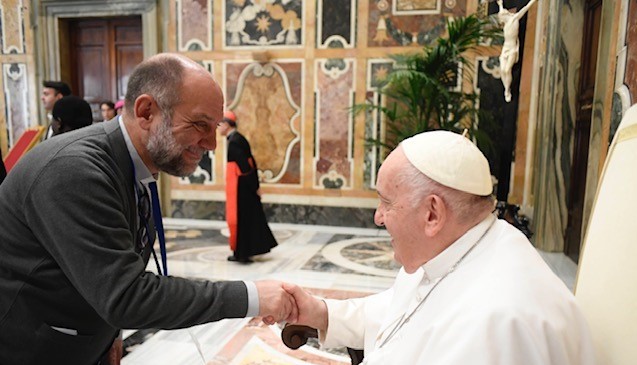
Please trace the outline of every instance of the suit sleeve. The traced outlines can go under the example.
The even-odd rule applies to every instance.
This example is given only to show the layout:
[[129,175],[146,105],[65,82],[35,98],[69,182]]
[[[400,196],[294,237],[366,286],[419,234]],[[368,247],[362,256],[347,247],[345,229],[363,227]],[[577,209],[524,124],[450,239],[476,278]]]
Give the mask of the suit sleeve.
[[181,328],[224,318],[243,317],[247,311],[247,290],[243,282],[224,282],[194,281],[176,277],[162,277],[146,271],[144,262],[134,249],[135,239],[131,234],[131,225],[137,223],[128,221],[128,212],[136,207],[129,207],[126,190],[131,188],[122,183],[122,176],[109,164],[91,156],[58,156],[44,169],[32,187],[24,203],[27,221],[30,227],[40,227],[35,233],[38,239],[60,267],[70,282],[101,317],[114,326],[122,328]]

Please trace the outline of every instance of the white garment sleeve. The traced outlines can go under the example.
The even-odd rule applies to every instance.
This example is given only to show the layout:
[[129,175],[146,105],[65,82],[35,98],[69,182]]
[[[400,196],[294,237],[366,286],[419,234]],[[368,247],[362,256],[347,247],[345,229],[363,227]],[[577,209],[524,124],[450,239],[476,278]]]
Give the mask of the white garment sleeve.
[[387,308],[391,300],[391,293],[388,291],[368,296],[368,297],[345,300],[335,300],[325,299],[328,311],[328,328],[326,332],[319,331],[319,340],[323,348],[340,347],[349,347],[355,349],[362,349],[368,347],[367,345],[373,345],[373,341],[384,317],[382,314]]

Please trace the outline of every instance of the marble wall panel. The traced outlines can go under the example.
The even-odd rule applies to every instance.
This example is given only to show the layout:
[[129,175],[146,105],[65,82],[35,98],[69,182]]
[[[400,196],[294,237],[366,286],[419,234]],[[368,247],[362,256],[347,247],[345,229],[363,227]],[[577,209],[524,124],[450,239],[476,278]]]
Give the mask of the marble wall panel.
[[313,166],[315,179],[314,183],[315,187],[330,189],[352,188],[352,183],[353,160],[352,155],[353,133],[353,119],[350,109],[354,103],[355,80],[355,59],[318,59],[315,64],[316,126],[316,136],[315,154]]
[[[377,228],[374,223],[375,208],[332,207],[324,206],[283,204],[273,203],[264,203],[263,208],[269,223],[287,223],[321,225],[339,226],[344,227]],[[217,201],[173,200],[171,218],[187,218],[225,221],[225,202]]]
[[448,17],[466,16],[467,5],[466,0],[436,0],[414,1],[388,0],[369,0],[368,37],[368,47],[375,47],[428,45],[433,43],[437,38],[445,33],[446,21]]
[[179,51],[207,51],[212,50],[213,36],[213,7],[212,0],[176,0],[177,12],[176,10],[177,17],[176,22],[178,47]]
[[265,46],[284,47],[301,47],[304,43],[303,21],[304,9],[303,0],[278,0],[262,1],[224,0],[224,46],[228,48],[239,47],[261,47]]
[[6,121],[8,140],[8,145],[12,146],[22,134],[30,126],[28,107],[28,86],[27,65],[24,63],[12,63],[10,64],[2,64],[2,75],[5,104],[7,107]]
[[499,63],[499,57],[477,57],[475,70],[477,77],[474,78],[475,90],[479,95],[480,105],[480,109],[487,112],[489,120],[479,120],[479,130],[487,133],[491,140],[491,147],[483,150],[489,162],[491,174],[497,178],[500,174],[500,160],[502,153],[501,147],[502,139],[501,131],[505,128],[502,124],[504,120],[503,109],[505,101],[503,96],[504,88],[501,79]]
[[316,43],[318,48],[353,48],[355,44],[356,24],[356,0],[318,0],[317,7],[317,41]]
[[179,185],[188,185],[192,184],[199,185],[211,185],[215,183],[214,167],[215,155],[214,151],[208,151],[202,158],[198,166],[194,172],[190,176],[179,178]]
[[261,181],[268,183],[289,184],[301,184],[301,138],[303,61],[279,61],[275,63],[228,63],[224,64],[226,102],[229,109],[236,113],[238,120],[238,129],[250,142],[253,154],[257,162]]
[[23,5],[23,0],[3,0],[0,4],[0,51],[4,54],[25,54],[25,36],[24,13],[26,9]]
[[[370,104],[379,105],[384,102],[377,90],[383,87],[387,82],[387,78],[393,67],[393,61],[386,59],[369,59],[367,63],[366,88],[366,102]],[[363,164],[364,168],[363,177],[363,184],[365,189],[375,189],[376,179],[376,175],[382,161],[381,150],[379,147],[370,144],[366,144]],[[370,139],[375,139],[383,134],[382,123],[383,115],[375,111],[368,111],[365,116],[365,140]]]
[[626,54],[626,65],[625,69],[624,82],[628,87],[631,96],[631,100],[633,103],[637,102],[637,1],[630,1],[628,13],[626,35]]

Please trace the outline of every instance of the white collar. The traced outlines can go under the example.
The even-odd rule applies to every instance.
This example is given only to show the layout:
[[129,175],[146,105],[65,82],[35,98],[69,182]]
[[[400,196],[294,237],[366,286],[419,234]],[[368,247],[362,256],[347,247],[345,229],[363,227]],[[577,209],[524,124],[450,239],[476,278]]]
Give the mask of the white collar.
[[453,243],[442,252],[420,267],[424,270],[424,277],[433,281],[445,275],[453,265],[455,265],[458,261],[476,242],[486,231],[491,225],[496,218],[492,213],[482,221],[470,229],[462,236]]

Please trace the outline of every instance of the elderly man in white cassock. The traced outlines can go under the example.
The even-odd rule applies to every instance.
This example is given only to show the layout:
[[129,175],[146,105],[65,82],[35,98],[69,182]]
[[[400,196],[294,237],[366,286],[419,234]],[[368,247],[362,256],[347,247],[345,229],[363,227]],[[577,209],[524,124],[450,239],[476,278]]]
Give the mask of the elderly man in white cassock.
[[375,214],[375,224],[386,227],[391,236],[395,259],[403,265],[392,287],[386,291],[363,298],[344,300],[321,300],[297,287],[283,286],[295,297],[299,310],[298,323],[318,329],[321,344],[325,347],[345,346],[365,350],[365,364],[506,365],[595,365],[589,330],[571,292],[553,273],[523,234],[505,221],[494,217],[491,176],[487,160],[477,147],[463,136],[447,131],[434,131],[420,134],[405,140],[388,156],[379,171],[377,186],[380,203]]

